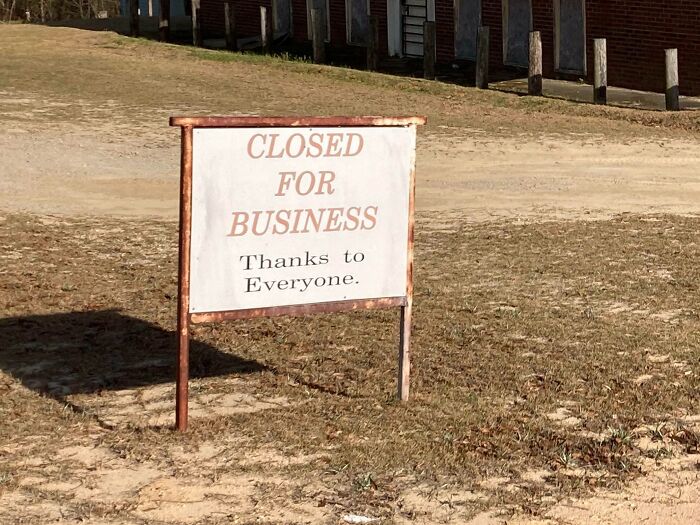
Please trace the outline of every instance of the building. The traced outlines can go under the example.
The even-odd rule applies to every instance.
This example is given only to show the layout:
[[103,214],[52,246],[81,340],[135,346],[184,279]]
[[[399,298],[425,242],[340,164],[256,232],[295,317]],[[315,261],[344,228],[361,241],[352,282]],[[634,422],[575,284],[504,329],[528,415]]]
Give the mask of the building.
[[[138,0],[139,8],[139,13],[141,17],[158,17],[160,14],[160,0]],[[170,14],[171,18],[190,16],[189,2],[188,0],[170,0]],[[128,17],[130,12],[130,0],[120,0],[120,12],[123,17]]]
[[[421,57],[423,53],[422,24],[428,19],[436,22],[438,63],[475,60],[477,29],[480,25],[490,26],[490,66],[492,70],[527,67],[528,32],[536,30],[542,34],[544,76],[549,77],[580,78],[591,79],[593,38],[607,38],[609,84],[636,89],[664,91],[664,48],[679,48],[681,92],[685,94],[700,94],[700,68],[696,67],[700,58],[700,0],[667,1],[649,0],[233,0],[239,37],[259,35],[260,5],[272,10],[276,37],[287,33],[295,41],[302,42],[310,39],[309,14],[312,6],[326,10],[329,45],[333,48],[361,47],[367,39],[369,12],[379,18],[380,55],[384,57]],[[204,33],[223,34],[224,0],[200,0]]]

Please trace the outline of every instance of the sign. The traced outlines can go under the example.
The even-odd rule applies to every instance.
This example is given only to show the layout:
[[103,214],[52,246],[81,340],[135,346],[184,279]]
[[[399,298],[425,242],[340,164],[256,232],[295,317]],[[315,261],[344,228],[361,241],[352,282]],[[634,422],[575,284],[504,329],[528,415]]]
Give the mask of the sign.
[[409,189],[415,154],[415,127],[312,128],[235,128],[194,129],[193,142],[190,313],[209,312],[350,300],[406,296],[409,201]]
[[408,346],[412,297],[412,271],[416,125],[424,123],[424,118],[340,117],[290,118],[224,117],[176,118],[170,124],[182,128],[179,298],[178,307],[179,354],[177,427],[186,429],[189,332],[189,324],[272,315],[314,313],[401,306],[401,330],[399,397],[408,398]]

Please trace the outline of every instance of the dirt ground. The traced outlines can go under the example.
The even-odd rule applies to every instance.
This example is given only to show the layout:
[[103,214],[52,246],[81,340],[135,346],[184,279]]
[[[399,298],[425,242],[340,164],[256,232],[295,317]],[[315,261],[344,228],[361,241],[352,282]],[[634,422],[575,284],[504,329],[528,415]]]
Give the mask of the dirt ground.
[[[0,523],[348,523],[354,515],[376,518],[382,523],[695,523],[699,511],[698,323],[699,127],[694,112],[675,115],[565,103],[263,57],[202,51],[71,29],[0,25],[0,261]],[[397,320],[395,312],[273,319],[197,327],[192,368],[191,430],[185,437],[172,432],[179,133],[166,125],[172,114],[291,114],[427,114],[430,123],[419,133],[413,400],[405,407],[393,401]]]

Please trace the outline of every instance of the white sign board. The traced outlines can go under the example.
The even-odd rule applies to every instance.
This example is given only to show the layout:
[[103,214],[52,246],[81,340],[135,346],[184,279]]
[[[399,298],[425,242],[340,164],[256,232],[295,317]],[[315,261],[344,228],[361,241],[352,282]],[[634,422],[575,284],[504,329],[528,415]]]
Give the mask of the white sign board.
[[396,127],[226,128],[194,128],[192,148],[192,200],[189,313],[216,312],[340,301],[407,296],[409,198],[415,158],[415,126]]

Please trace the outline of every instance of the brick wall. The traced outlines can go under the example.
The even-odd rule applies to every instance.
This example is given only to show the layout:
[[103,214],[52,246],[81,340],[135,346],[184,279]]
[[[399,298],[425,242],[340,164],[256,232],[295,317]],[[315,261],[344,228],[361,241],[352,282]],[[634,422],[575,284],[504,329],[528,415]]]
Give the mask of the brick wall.
[[678,48],[681,92],[687,94],[700,93],[700,0],[655,1],[651,0],[587,0],[587,46],[589,70],[592,74],[593,61],[592,54],[593,38],[607,38],[609,84],[645,90],[664,91],[665,85],[664,48]]
[[[266,6],[270,13],[272,0],[264,0],[246,1],[240,0],[233,2],[234,15],[236,24],[236,29],[238,37],[249,37],[261,34],[260,6]],[[224,0],[201,0],[201,21],[202,31],[205,38],[222,37],[225,31],[224,14]]]
[[454,59],[455,52],[454,47],[454,30],[455,26],[454,17],[454,2],[447,0],[435,0],[436,47],[437,62],[448,62]]
[[[586,41],[588,80],[592,82],[593,68],[593,39],[598,38],[607,38],[609,85],[645,90],[663,91],[665,87],[664,66],[664,48],[678,48],[681,92],[685,94],[700,94],[700,70],[697,66],[700,62],[700,0],[685,0],[670,2],[650,0],[586,0]],[[543,72],[546,77],[556,77],[554,69],[555,38],[554,31],[554,0],[532,0],[533,30],[541,31],[543,48]],[[491,26],[491,49],[490,66],[496,70],[502,67],[502,13],[501,0],[482,0],[482,24]]]
[[[260,6],[266,6],[271,12],[272,6],[272,0],[234,0],[234,11],[238,37],[248,37],[260,35]],[[201,0],[201,10],[202,28],[206,38],[224,36],[224,6],[225,0]],[[344,0],[329,0],[330,23],[330,45],[335,46],[345,46],[347,42],[345,19],[346,13]],[[306,0],[292,0],[292,10],[293,40],[300,42],[308,41],[307,12]],[[380,16],[380,34],[386,35],[386,2],[373,2],[371,6],[373,14]],[[384,38],[382,51],[385,55],[387,51],[386,39]]]
[[503,52],[502,13],[501,0],[482,0],[482,25],[489,27],[490,36],[489,45],[489,70],[496,70],[502,67],[503,61]]
[[[607,38],[608,60],[608,77],[610,85],[657,91],[664,91],[664,48],[678,47],[681,90],[683,94],[699,94],[700,88],[700,0],[680,0],[664,2],[656,0],[586,0],[586,44],[589,81],[593,72],[593,38]],[[545,76],[554,77],[554,0],[532,0],[533,29],[541,31],[543,47],[543,68]],[[444,63],[454,60],[454,0],[435,0],[438,61]],[[482,0],[482,24],[490,27],[490,66],[494,72],[503,66],[502,0]],[[271,6],[271,0],[237,0],[234,7],[240,36],[260,35],[259,5]],[[202,28],[207,36],[223,34],[223,0],[202,0]],[[331,20],[331,46],[346,46],[345,11],[345,0],[329,0]],[[307,41],[306,0],[292,0],[294,40]],[[387,52],[387,0],[371,0],[371,13],[379,17],[380,52],[384,57]]]

